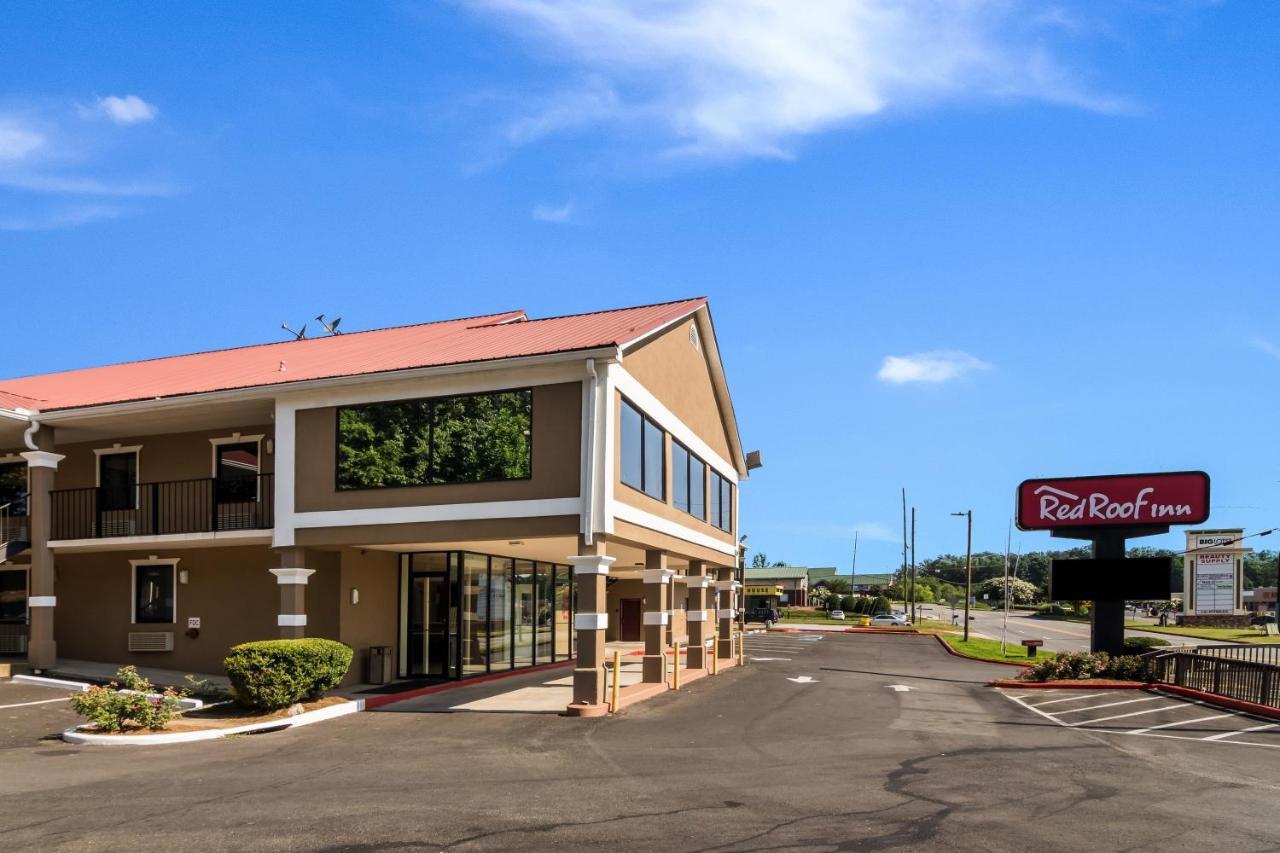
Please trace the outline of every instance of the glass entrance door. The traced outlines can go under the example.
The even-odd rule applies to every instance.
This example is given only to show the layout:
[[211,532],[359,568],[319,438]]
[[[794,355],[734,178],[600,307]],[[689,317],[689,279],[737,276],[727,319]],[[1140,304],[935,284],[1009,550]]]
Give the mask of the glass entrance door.
[[451,663],[449,622],[450,594],[447,573],[426,573],[412,572],[409,577],[408,592],[408,645],[409,675],[415,677],[449,678],[453,675]]

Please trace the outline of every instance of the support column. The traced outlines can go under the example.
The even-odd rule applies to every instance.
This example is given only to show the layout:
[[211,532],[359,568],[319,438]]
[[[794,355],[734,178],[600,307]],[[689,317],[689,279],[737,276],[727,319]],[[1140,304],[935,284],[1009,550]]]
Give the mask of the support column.
[[732,662],[735,656],[733,637],[737,612],[735,592],[739,585],[734,579],[734,567],[718,567],[718,579],[715,583],[718,600],[717,618],[719,627],[719,641],[715,652],[719,660]]
[[705,564],[701,561],[690,561],[688,571],[687,586],[689,601],[686,617],[688,626],[688,642],[687,665],[689,669],[703,669],[707,667],[706,646],[708,625],[707,592],[711,581],[705,574]]
[[56,667],[57,653],[54,629],[55,593],[55,567],[53,554],[48,545],[51,529],[51,493],[58,464],[65,457],[53,452],[54,433],[51,427],[42,427],[33,434],[38,449],[19,454],[27,461],[29,472],[28,518],[30,541],[30,594],[28,600],[30,627],[28,647],[28,662],[36,672]]
[[302,638],[306,636],[307,620],[305,602],[305,593],[309,578],[316,570],[305,568],[306,558],[305,549],[293,547],[280,550],[282,567],[270,570],[277,580],[280,594],[280,610],[277,619],[280,639]]
[[644,573],[644,631],[645,653],[643,659],[643,674],[642,679],[644,683],[666,683],[667,626],[670,622],[671,579],[675,573],[667,567],[667,555],[665,551],[649,550],[646,554],[646,567]]
[[579,555],[566,558],[573,568],[577,593],[577,610],[575,618],[577,661],[573,674],[573,704],[569,706],[569,712],[584,715],[602,714],[608,711],[604,701],[606,685],[605,665],[605,636],[608,622],[606,584],[609,568],[616,558],[605,555],[605,543],[598,535],[592,545],[579,544]]

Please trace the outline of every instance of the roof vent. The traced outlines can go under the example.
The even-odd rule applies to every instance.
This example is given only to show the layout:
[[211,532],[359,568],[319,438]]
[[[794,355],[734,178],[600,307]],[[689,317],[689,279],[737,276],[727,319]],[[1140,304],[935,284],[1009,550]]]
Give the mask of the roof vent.
[[692,347],[696,350],[700,350],[700,341],[696,323],[692,323],[689,328],[689,340]]

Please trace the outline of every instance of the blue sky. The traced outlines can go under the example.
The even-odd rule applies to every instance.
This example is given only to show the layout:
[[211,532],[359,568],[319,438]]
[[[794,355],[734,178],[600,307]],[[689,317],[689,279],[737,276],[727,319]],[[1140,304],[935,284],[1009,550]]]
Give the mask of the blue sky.
[[[830,0],[825,2],[589,0],[487,0],[483,2],[308,3],[305,17],[259,4],[180,5],[10,3],[0,30],[0,277],[11,310],[5,376],[261,341],[322,311],[356,329],[519,307],[539,316],[708,294],[746,442],[767,460],[743,490],[743,526],[751,544],[789,562],[848,566],[853,529],[861,530],[859,569],[869,572],[896,564],[900,486],[919,508],[918,553],[963,549],[963,524],[948,512],[974,508],[976,548],[1002,548],[1015,483],[1027,476],[1202,468],[1214,477],[1213,525],[1257,529],[1280,524],[1280,467],[1276,453],[1280,351],[1280,160],[1277,156],[1280,4],[1151,0],[1081,3]],[[1049,545],[1046,535],[1022,535],[1023,549]]]

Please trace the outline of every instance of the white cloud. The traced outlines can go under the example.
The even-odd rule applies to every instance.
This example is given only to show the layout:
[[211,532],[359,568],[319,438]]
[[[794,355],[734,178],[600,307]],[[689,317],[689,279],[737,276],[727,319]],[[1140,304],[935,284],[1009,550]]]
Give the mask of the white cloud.
[[788,145],[799,138],[893,109],[938,101],[1027,98],[1104,111],[1120,110],[1122,101],[1092,93],[1076,81],[1045,46],[1062,29],[1052,3],[1001,0],[651,0],[468,0],[469,5],[535,42],[557,61],[567,61],[584,73],[587,83],[565,92],[515,124],[510,134],[516,142],[557,130],[610,120],[640,125],[675,139],[673,150],[690,154],[788,156]]
[[102,115],[119,125],[127,125],[151,121],[158,115],[158,108],[135,95],[127,95],[122,97],[116,96],[108,96],[99,98],[95,104],[88,112]]
[[567,202],[560,206],[544,204],[535,205],[532,212],[532,217],[535,221],[547,223],[562,224],[571,222],[574,214],[574,206],[572,202]]
[[879,380],[892,384],[903,384],[916,382],[929,383],[943,383],[958,379],[974,371],[990,369],[990,364],[962,351],[931,351],[899,356],[890,355],[885,357],[877,374]]
[[37,231],[71,227],[91,222],[117,218],[129,212],[119,207],[100,205],[77,205],[65,209],[55,210],[40,214],[14,217],[0,216],[0,231]]
[[1253,339],[1252,346],[1256,349],[1276,359],[1280,360],[1280,345],[1259,337]]
[[34,130],[12,122],[0,122],[0,161],[22,159],[37,151],[45,145],[45,139],[44,135]]

